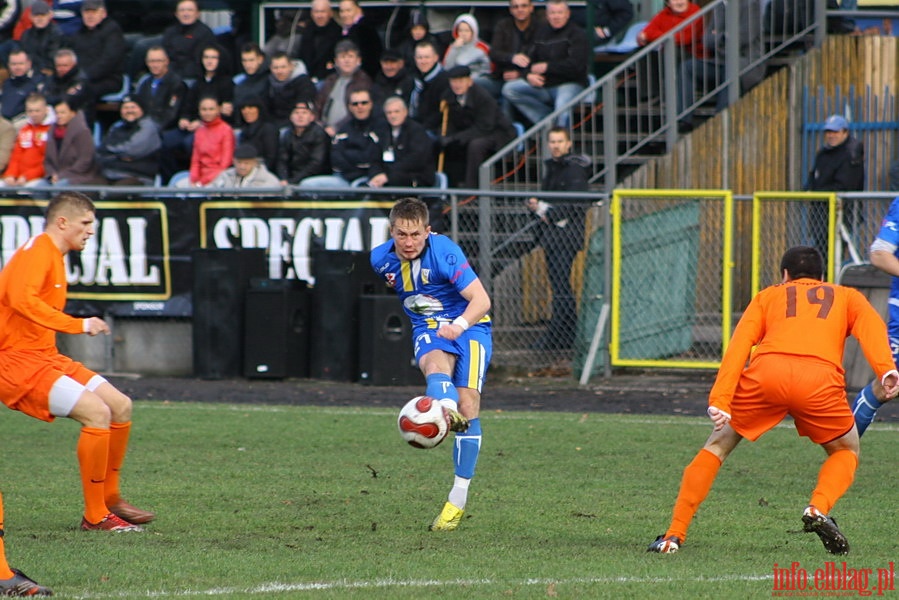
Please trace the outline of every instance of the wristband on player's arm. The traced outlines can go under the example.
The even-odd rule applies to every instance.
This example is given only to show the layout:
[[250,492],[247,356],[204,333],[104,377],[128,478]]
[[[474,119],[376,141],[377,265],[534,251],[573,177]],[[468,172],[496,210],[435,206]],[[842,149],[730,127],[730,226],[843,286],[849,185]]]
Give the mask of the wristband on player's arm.
[[895,375],[899,378],[899,371],[898,373],[896,369],[894,369],[884,373],[884,374],[881,378],[881,385],[883,386],[887,378],[891,375]]
[[468,322],[461,316],[455,318],[452,322],[453,325],[457,325],[461,328],[463,332],[467,330],[470,326]]

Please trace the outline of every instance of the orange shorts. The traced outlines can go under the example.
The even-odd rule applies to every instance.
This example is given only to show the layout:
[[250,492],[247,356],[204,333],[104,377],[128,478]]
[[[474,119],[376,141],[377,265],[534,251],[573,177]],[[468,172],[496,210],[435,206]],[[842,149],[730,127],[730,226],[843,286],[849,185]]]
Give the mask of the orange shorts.
[[787,414],[793,417],[798,434],[807,437],[817,444],[827,443],[842,436],[851,430],[854,424],[854,418],[848,405],[843,374],[830,363],[815,358],[778,354],[763,354],[751,359],[749,366],[741,375],[731,406],[731,427],[742,436],[753,441],[782,421]]
[[85,386],[96,373],[88,369],[84,365],[65,356],[56,351],[21,351],[7,350],[0,353],[0,400],[9,407],[44,421],[53,421],[55,417],[49,410],[49,397],[52,386],[64,375]]

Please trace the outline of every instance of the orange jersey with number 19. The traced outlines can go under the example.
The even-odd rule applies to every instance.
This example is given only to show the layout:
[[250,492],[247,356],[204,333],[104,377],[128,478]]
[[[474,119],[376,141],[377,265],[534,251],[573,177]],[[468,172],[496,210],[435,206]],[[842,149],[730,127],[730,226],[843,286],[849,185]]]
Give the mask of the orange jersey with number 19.
[[887,372],[896,368],[889,345],[886,326],[879,314],[862,294],[855,289],[808,278],[803,278],[766,288],[755,296],[740,319],[724,357],[715,383],[710,394],[709,404],[730,413],[730,404],[740,376],[754,346],[754,357],[769,354],[816,358],[831,363],[842,377],[845,340],[850,334],[858,340],[864,354],[879,379]]

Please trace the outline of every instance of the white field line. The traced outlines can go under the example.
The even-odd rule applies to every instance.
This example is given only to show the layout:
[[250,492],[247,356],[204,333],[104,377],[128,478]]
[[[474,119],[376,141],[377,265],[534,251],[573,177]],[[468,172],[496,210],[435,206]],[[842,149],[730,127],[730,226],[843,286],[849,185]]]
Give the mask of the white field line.
[[539,578],[532,578],[520,580],[470,579],[438,580],[410,580],[380,579],[369,581],[348,581],[289,583],[277,582],[260,584],[249,588],[219,588],[170,591],[158,591],[86,594],[70,596],[85,600],[133,597],[148,598],[165,598],[203,596],[219,596],[232,594],[257,595],[276,593],[314,591],[324,590],[331,591],[364,589],[381,590],[392,588],[448,588],[465,586],[467,595],[476,594],[474,587],[499,585],[512,586],[577,585],[588,584],[667,584],[681,582],[693,583],[710,582],[748,582],[774,580],[772,575],[749,575],[733,574],[710,577],[699,576],[695,577],[661,578],[655,577],[606,577],[561,579]]
[[[229,404],[153,401],[136,401],[135,408],[142,409],[241,412],[280,413],[299,411],[311,411],[327,415],[356,416],[395,416],[400,406],[395,409],[356,407],[333,407],[239,404]],[[494,412],[489,409],[481,412],[481,418],[495,420],[543,421],[548,415],[566,417],[572,420],[581,420],[583,415],[609,422],[657,425],[686,425],[710,427],[712,423],[703,417],[696,416],[648,415],[626,415],[614,413],[570,412],[548,412],[510,411]],[[899,425],[894,424],[874,423],[869,426],[868,431],[899,432]],[[792,428],[790,421],[778,424],[778,428]]]

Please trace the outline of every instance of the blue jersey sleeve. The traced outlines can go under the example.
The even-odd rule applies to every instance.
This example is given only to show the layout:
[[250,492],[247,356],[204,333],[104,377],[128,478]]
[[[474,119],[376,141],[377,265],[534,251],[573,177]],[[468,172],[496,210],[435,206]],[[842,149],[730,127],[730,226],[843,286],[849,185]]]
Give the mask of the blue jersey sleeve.
[[877,235],[877,238],[899,248],[899,198],[895,198],[891,204],[881,224],[881,227]]

